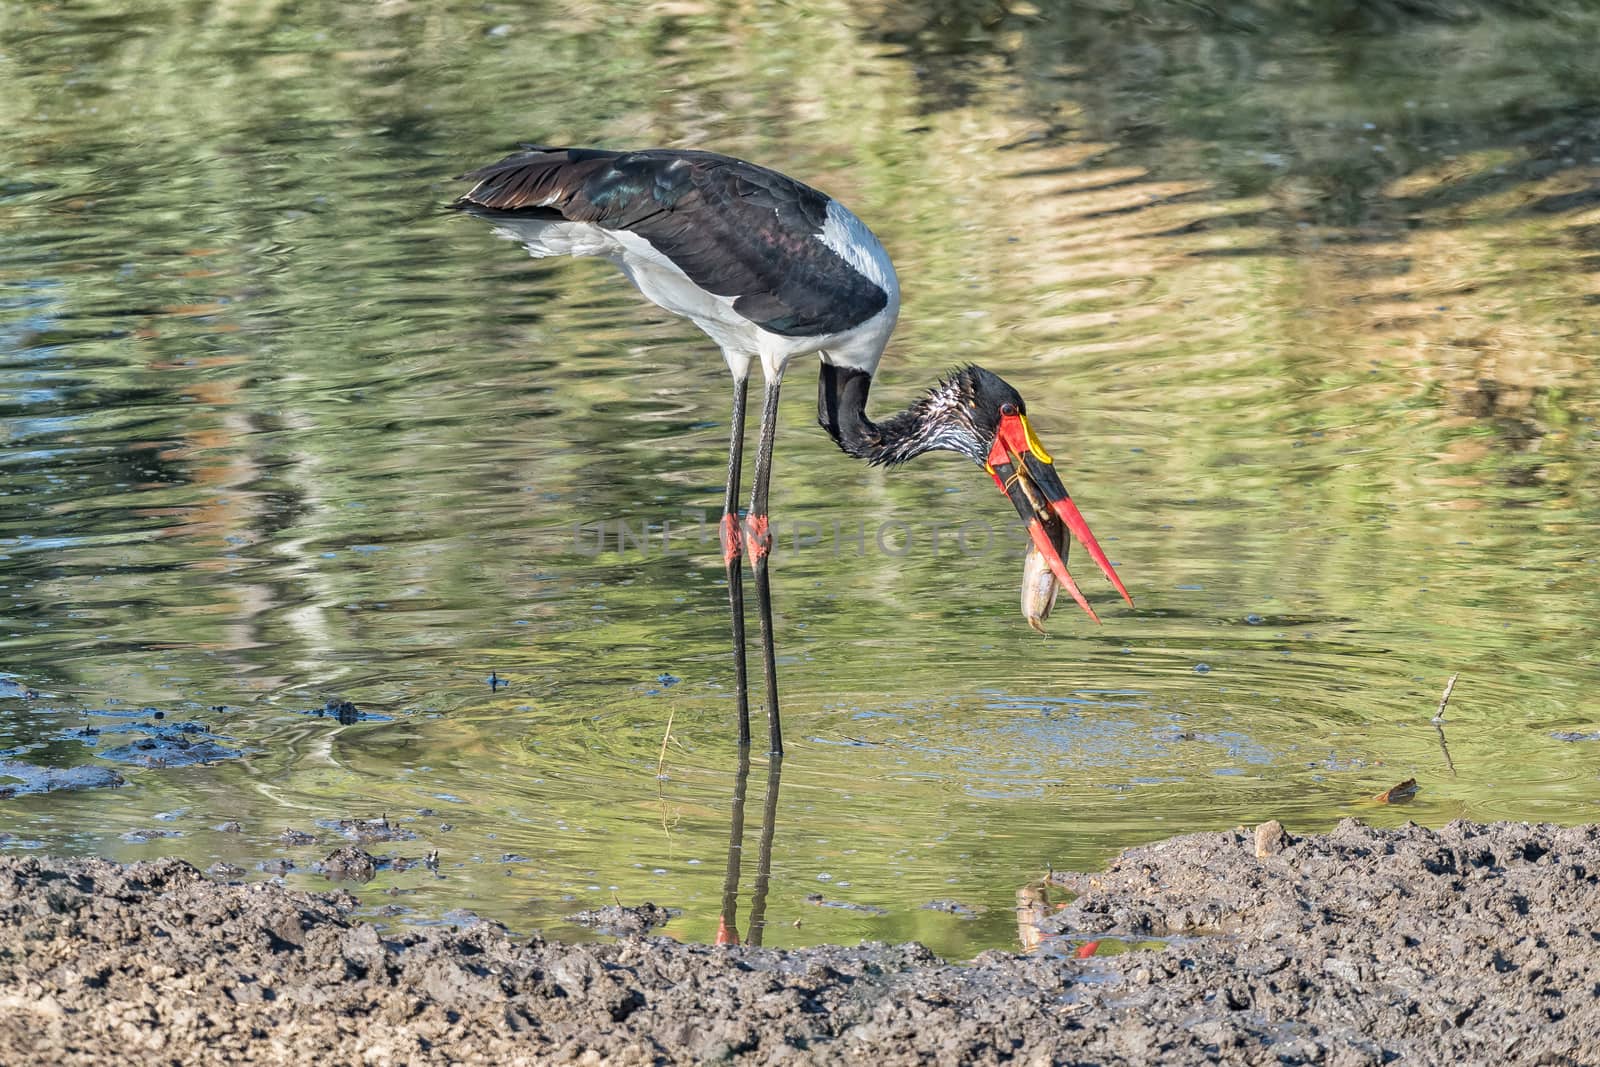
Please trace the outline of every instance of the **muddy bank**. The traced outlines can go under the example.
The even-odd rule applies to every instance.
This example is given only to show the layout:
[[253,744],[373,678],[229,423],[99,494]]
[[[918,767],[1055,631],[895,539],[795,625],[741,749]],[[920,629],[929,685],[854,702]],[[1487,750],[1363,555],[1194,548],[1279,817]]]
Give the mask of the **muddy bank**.
[[[635,937],[612,944],[565,945],[512,936],[488,923],[457,930],[383,929],[351,918],[349,893],[314,895],[263,885],[220,885],[178,860],[132,865],[26,857],[0,858],[0,1062],[468,1063],[1185,1063],[1600,1063],[1600,828],[1469,824],[1381,831],[1348,821],[1327,835],[1284,839],[1242,832],[1185,836],[1124,853],[1105,873],[1056,876],[1080,895],[1043,919],[1044,948],[1029,956],[988,952],[969,965],[948,966],[917,945],[775,951]],[[1081,959],[1048,948],[1089,938],[1168,941],[1156,948]]]

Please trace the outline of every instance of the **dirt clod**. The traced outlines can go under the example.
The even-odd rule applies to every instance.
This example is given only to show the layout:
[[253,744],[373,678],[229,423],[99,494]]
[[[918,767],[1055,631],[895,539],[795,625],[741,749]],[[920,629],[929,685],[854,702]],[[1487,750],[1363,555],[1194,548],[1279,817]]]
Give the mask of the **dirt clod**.
[[1290,843],[1290,838],[1279,821],[1272,820],[1258,825],[1254,832],[1255,855],[1259,858],[1266,858],[1282,852]]
[[355,845],[346,845],[337,849],[324,859],[320,865],[321,872],[330,879],[364,882],[370,881],[376,876],[380,861]]

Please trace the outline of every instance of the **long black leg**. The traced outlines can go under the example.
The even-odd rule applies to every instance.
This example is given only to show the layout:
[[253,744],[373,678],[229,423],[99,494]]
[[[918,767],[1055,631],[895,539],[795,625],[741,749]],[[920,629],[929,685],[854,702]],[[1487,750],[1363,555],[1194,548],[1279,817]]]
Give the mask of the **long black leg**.
[[766,383],[760,440],[755,470],[751,505],[746,522],[748,544],[754,572],[761,632],[771,756],[783,755],[777,690],[771,596],[768,574],[768,558],[771,542],[768,514],[768,491],[778,411],[780,379],[775,375]]
[[723,515],[719,527],[729,594],[735,679],[737,693],[740,747],[748,748],[751,738],[749,715],[744,608],[742,584],[742,540],[738,517],[738,507],[748,376],[742,376],[735,379],[731,421],[732,427]]

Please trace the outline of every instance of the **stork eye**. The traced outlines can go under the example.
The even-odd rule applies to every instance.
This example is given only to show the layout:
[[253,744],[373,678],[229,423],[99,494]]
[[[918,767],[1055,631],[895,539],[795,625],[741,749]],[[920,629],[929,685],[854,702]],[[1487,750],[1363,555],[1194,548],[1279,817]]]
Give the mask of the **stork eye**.
[[1014,416],[1018,414],[1018,409],[1015,405],[1008,402],[1001,405],[1001,414],[1007,416]]

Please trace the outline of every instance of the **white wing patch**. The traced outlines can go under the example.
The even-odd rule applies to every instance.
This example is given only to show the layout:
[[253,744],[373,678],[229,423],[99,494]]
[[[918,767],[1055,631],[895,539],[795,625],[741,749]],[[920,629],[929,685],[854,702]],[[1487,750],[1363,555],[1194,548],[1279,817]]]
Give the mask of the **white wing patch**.
[[847,262],[852,268],[879,286],[889,295],[891,303],[898,303],[898,283],[892,263],[876,237],[856,216],[836,201],[829,200],[824,228],[818,239]]
[[618,251],[616,242],[608,232],[593,224],[560,220],[521,219],[496,221],[495,233],[501,237],[520,242],[532,257],[614,255]]
[[887,296],[886,306],[876,315],[841,335],[818,339],[817,348],[824,352],[823,358],[832,364],[860,369],[871,375],[875,372],[897,318],[900,300],[897,278],[890,259],[875,235],[852,213],[837,202],[830,199],[823,231],[817,238],[838,255],[853,269],[883,289]]

